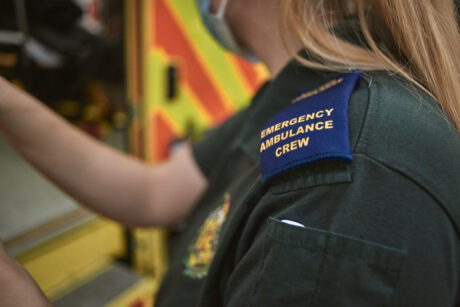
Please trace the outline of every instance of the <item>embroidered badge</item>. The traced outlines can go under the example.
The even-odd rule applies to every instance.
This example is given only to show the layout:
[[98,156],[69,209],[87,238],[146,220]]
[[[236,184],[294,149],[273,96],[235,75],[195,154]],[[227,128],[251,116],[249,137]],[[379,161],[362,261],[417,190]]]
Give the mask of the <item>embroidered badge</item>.
[[224,203],[218,208],[212,211],[201,227],[197,237],[189,248],[189,254],[184,260],[185,269],[183,271],[185,275],[197,279],[202,279],[207,275],[209,267],[215,253],[219,240],[220,233],[222,226],[225,222],[230,205],[230,194],[226,193],[224,196]]
[[261,132],[261,143],[260,147],[261,159],[262,181],[265,182],[277,175],[286,171],[302,165],[324,159],[337,159],[351,162],[352,158],[349,141],[348,120],[348,101],[362,73],[358,71],[340,75],[333,78],[314,89],[299,94],[290,105],[270,120]]

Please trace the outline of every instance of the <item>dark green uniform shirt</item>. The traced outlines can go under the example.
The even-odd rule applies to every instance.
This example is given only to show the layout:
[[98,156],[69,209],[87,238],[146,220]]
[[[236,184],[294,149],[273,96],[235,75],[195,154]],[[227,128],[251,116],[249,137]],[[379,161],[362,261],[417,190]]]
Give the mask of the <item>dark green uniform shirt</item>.
[[323,160],[300,166],[279,175],[264,184],[261,180],[260,155],[260,134],[267,121],[289,105],[298,92],[313,88],[335,74],[314,71],[291,62],[274,81],[265,85],[258,93],[249,108],[237,114],[194,146],[195,159],[209,182],[209,187],[184,226],[172,239],[170,268],[159,293],[156,306],[233,306],[455,306],[459,304],[460,284],[460,186],[460,139],[435,102],[420,91],[394,76],[380,72],[363,74],[349,101],[349,136],[353,161]]

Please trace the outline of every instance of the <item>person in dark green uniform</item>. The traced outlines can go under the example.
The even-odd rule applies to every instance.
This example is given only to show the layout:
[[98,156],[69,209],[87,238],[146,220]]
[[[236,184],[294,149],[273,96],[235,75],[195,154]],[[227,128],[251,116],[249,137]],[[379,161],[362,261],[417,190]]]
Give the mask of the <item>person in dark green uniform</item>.
[[[185,147],[165,164],[151,168],[91,141],[47,111],[41,104],[3,82],[0,86],[0,127],[19,152],[45,174],[70,194],[96,211],[129,225],[182,225],[171,240],[172,251],[170,266],[154,306],[460,306],[460,116],[460,61],[457,56],[460,45],[454,2],[446,0],[304,1],[282,0],[198,1],[206,25],[223,46],[251,60],[258,58],[267,65],[273,77],[257,93],[250,106],[207,134],[202,141]],[[34,284],[0,252],[0,268],[18,281],[11,286],[0,276],[0,302],[16,303],[40,294]],[[49,126],[57,128],[48,142],[43,142]],[[51,144],[61,149],[58,156]]]

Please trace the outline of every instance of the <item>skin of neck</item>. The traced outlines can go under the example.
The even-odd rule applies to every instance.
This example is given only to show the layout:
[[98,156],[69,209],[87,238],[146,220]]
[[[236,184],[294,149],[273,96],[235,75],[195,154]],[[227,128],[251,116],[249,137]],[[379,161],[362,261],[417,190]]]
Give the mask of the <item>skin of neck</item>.
[[[292,55],[283,44],[279,24],[279,0],[229,0],[225,17],[238,41],[243,46],[245,46],[254,52],[259,59],[265,64],[269,71],[272,79],[275,78],[292,57]],[[302,48],[302,43],[288,33],[284,33],[289,49],[296,52]]]

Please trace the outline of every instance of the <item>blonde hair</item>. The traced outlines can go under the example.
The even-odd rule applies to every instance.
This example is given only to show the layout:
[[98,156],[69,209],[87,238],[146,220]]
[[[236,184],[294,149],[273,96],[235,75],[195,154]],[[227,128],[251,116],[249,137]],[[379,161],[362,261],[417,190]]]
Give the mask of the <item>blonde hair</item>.
[[[306,58],[298,55],[290,50],[294,57],[303,64],[313,68],[331,70],[346,70],[350,68],[360,69],[364,71],[375,70],[388,70],[399,74],[426,92],[438,102],[449,117],[460,135],[460,36],[457,21],[457,9],[453,0],[299,0],[280,0],[281,15],[280,24],[283,28],[281,33],[285,33],[286,28],[300,41],[313,57]],[[362,38],[364,44],[353,44],[330,31],[336,25],[347,18],[347,12],[352,12],[358,16],[356,22],[359,30],[354,33]]]

